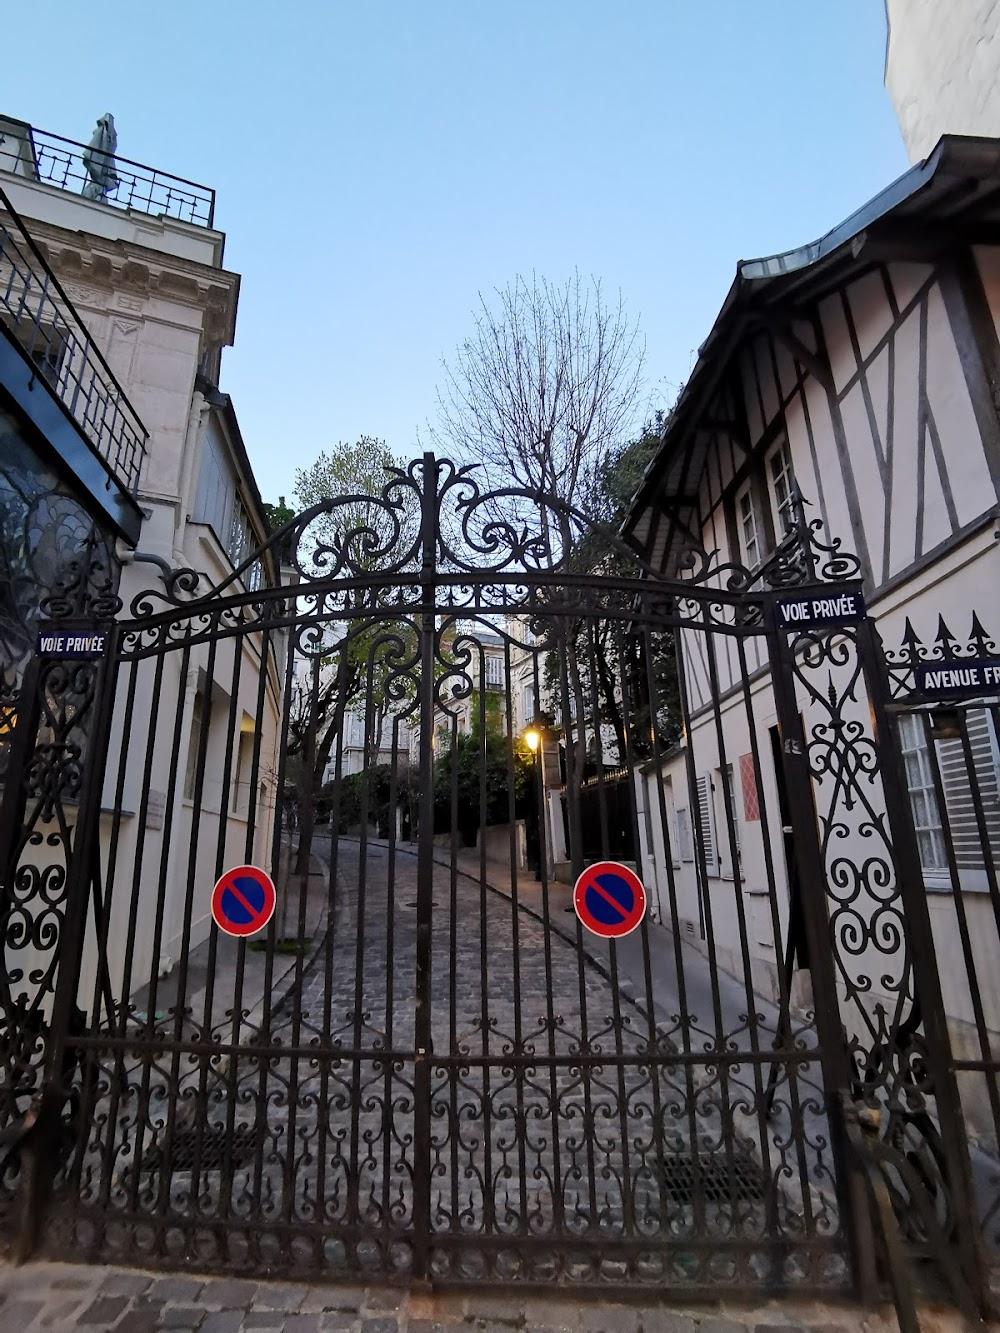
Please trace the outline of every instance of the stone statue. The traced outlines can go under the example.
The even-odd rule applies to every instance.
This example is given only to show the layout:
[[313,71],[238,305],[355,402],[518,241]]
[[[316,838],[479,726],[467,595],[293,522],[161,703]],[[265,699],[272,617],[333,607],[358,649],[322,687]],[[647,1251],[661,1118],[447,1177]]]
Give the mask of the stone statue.
[[114,156],[117,146],[117,138],[112,113],[107,113],[97,121],[94,134],[82,155],[83,162],[91,179],[85,183],[83,190],[84,197],[95,200],[101,200],[118,186],[118,178],[114,168]]

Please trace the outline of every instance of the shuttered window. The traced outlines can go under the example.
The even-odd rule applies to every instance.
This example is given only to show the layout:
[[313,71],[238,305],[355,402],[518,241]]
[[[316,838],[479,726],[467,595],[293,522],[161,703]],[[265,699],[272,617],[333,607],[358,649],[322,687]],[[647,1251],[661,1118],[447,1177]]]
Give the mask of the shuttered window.
[[694,859],[688,808],[679,808],[676,812],[678,839],[678,846],[682,862],[690,862]]
[[[985,868],[984,848],[979,826],[967,759],[961,737],[936,742],[946,806],[957,866],[961,869],[980,870]],[[978,783],[980,808],[987,834],[987,849],[994,860],[1000,856],[1000,784],[998,780],[996,744],[990,714],[983,708],[966,713],[972,761]]]
[[732,811],[732,827],[733,841],[736,845],[736,854],[740,857],[743,850],[740,845],[740,817],[736,810],[736,781],[733,775],[732,764],[727,764],[725,771],[725,784],[729,790],[729,807]]
[[707,873],[714,876],[718,873],[718,861],[716,847],[713,795],[711,776],[706,774],[697,779],[697,799],[701,832],[704,848]]
[[[195,521],[209,524],[235,567],[243,563],[260,543],[238,492],[236,477],[223,442],[212,429],[205,434],[193,516]],[[255,591],[263,584],[263,573],[261,563],[257,561],[246,570],[243,581],[248,590]]]
[[[910,714],[900,717],[900,736],[916,833],[924,872],[937,875],[948,875],[944,822],[935,792],[934,767],[936,763],[945,800],[948,827],[958,871],[985,872],[987,854],[993,862],[1000,858],[1000,777],[996,734],[991,714],[987,709],[971,709],[964,713],[974,774],[978,788],[978,808],[964,745],[961,736],[937,739],[930,748],[924,721],[921,715]],[[986,847],[980,832],[980,820],[985,827]],[[971,880],[966,886],[963,876],[963,887],[976,887]]]

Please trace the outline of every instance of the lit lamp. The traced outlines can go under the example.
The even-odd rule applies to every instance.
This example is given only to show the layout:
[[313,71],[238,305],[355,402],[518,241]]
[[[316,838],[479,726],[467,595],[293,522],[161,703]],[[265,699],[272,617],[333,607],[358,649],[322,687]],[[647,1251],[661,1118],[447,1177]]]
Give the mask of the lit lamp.
[[527,847],[529,867],[534,870],[535,880],[541,879],[541,863],[543,848],[538,806],[541,802],[540,774],[538,761],[541,733],[537,725],[532,724],[526,729],[522,737],[531,754],[534,774],[533,788],[538,803],[526,821]]

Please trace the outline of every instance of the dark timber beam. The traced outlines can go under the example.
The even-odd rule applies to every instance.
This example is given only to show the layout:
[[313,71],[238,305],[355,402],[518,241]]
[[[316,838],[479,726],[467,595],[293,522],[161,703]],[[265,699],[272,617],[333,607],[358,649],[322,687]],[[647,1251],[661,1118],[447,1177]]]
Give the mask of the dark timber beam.
[[728,436],[741,450],[744,454],[748,454],[752,450],[748,432],[744,424],[736,420],[726,420],[709,417],[703,419],[699,424],[699,429]]
[[1000,341],[978,267],[970,249],[963,247],[942,262],[938,270],[941,291],[970,396],[995,492],[1000,498]]
[[827,362],[809,349],[794,333],[787,318],[775,313],[769,313],[761,318],[760,324],[772,333],[824,388],[832,390],[833,384],[832,374]]

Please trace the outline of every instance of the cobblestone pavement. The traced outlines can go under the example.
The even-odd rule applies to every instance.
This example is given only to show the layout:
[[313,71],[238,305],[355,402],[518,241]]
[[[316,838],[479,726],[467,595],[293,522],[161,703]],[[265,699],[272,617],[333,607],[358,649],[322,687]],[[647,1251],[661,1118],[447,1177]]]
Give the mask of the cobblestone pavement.
[[[531,884],[532,913],[484,885],[438,865],[434,880],[430,1147],[431,1211],[437,1278],[471,1258],[466,1278],[523,1262],[512,1250],[481,1248],[476,1238],[529,1235],[538,1241],[536,1279],[554,1277],[565,1238],[602,1242],[596,1258],[568,1258],[567,1274],[575,1281],[632,1281],[615,1240],[670,1238],[670,1257],[644,1281],[717,1287],[719,1274],[705,1270],[720,1237],[741,1242],[745,1256],[728,1281],[800,1283],[810,1276],[799,1237],[811,1242],[821,1285],[840,1286],[845,1271],[813,1074],[805,1057],[786,1067],[771,1117],[762,1112],[765,1067],[736,1059],[672,1062],[677,1051],[749,1049],[744,997],[722,1039],[681,1021],[675,1002],[644,1012],[577,948],[573,915],[555,922]],[[415,1117],[416,858],[343,840],[333,848],[334,926],[313,958],[300,961],[274,1001],[239,1027],[231,1020],[213,1029],[208,1051],[173,1058],[184,1095],[172,1098],[163,1077],[167,1055],[128,1055],[124,1093],[114,1106],[115,1064],[105,1063],[107,1102],[99,1104],[81,1178],[87,1225],[68,1243],[91,1245],[125,1213],[109,1253],[123,1256],[140,1217],[156,1224],[159,1250],[169,1263],[193,1253],[231,1266],[278,1271],[321,1267],[332,1275],[406,1267],[412,1225]],[[353,1257],[339,1235],[353,1229],[388,1244],[358,1241]],[[238,1050],[222,1059],[212,1051],[235,1035]],[[654,1065],[642,1053],[655,1047],[662,1055]]]
[[[31,1263],[19,1268],[0,1267],[0,1333],[37,1333],[41,1330],[113,1330],[117,1333],[151,1333],[158,1329],[208,1333],[232,1333],[253,1329],[307,1333],[527,1333],[796,1333],[896,1333],[898,1326],[891,1310],[868,1311],[849,1306],[767,1302],[754,1307],[691,1307],[570,1300],[558,1295],[529,1297],[491,1294],[426,1295],[388,1288],[295,1285],[179,1274],[168,1276],[82,1265]],[[922,1333],[962,1333],[963,1325],[956,1314],[926,1307],[921,1312]]]

